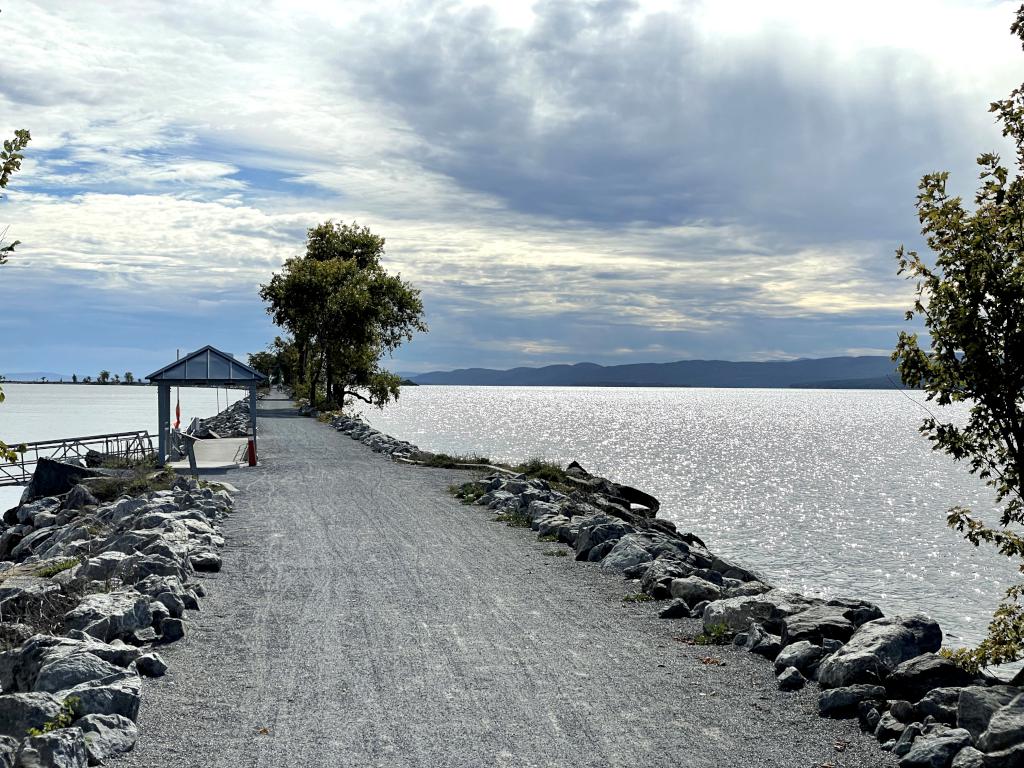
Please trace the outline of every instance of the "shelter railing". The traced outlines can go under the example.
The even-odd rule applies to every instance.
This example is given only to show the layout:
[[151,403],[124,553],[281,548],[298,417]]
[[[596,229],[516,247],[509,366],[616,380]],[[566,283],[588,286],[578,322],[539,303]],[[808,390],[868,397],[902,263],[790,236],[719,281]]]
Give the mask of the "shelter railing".
[[0,486],[25,485],[30,481],[40,458],[63,460],[70,458],[80,459],[84,462],[90,452],[131,461],[142,460],[154,454],[152,438],[146,430],[133,431],[14,444],[20,453],[16,462],[0,462]]

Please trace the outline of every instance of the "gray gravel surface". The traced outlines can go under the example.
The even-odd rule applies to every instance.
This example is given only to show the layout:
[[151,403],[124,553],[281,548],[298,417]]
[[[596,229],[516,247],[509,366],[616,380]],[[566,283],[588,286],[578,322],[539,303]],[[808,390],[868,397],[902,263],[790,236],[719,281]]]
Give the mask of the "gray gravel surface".
[[544,554],[562,546],[537,542],[530,531],[493,522],[485,509],[457,504],[445,488],[464,474],[396,464],[314,420],[300,418],[285,400],[267,400],[260,406],[261,468],[233,473],[229,479],[241,489],[233,516],[225,525],[224,571],[207,577],[208,596],[190,617],[188,638],[162,651],[171,668],[166,678],[145,682],[138,747],[115,765],[298,768],[329,766],[546,766],[714,767],[891,766],[895,762],[852,722],[820,719],[814,713],[815,691],[778,693],[769,662],[733,648],[688,645],[698,622],[658,620],[657,604],[622,602],[637,587],[595,566]]

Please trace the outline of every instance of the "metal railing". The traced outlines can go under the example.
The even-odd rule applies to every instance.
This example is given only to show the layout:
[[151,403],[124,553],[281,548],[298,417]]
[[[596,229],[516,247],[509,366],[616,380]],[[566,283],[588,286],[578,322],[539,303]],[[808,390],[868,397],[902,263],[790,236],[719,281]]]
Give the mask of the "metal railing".
[[0,462],[0,486],[25,485],[30,481],[40,458],[59,460],[74,458],[84,461],[90,452],[97,453],[126,460],[141,460],[154,453],[152,438],[145,429],[131,432],[125,432],[33,442],[22,444],[12,444],[19,452],[19,460],[10,463]]

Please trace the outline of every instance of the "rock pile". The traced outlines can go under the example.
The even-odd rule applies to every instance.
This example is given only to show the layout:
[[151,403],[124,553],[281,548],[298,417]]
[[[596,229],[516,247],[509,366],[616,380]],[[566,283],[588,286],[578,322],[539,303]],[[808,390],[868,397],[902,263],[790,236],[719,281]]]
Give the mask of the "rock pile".
[[191,433],[196,437],[201,439],[216,438],[241,437],[251,436],[249,398],[247,397],[233,404],[213,417],[197,420],[196,427]]
[[[376,452],[386,454],[396,458],[410,458],[421,452],[416,446],[406,441],[400,441],[376,430],[360,419],[342,416],[333,419],[330,424],[334,429],[359,441]],[[317,416],[316,412],[306,406],[304,411],[300,409],[304,415]]]
[[[462,498],[529,527],[547,540],[556,540],[571,548],[577,560],[591,562],[636,581],[645,595],[669,602],[659,615],[665,618],[697,618],[711,641],[731,637],[734,644],[773,661],[780,690],[797,690],[814,680],[820,685],[819,714],[829,717],[854,717],[877,737],[882,747],[898,756],[900,768],[1024,768],[1024,672],[1009,685],[967,672],[939,654],[943,633],[936,622],[924,615],[886,617],[876,605],[859,599],[818,599],[774,588],[759,575],[711,552],[696,535],[678,532],[672,522],[656,518],[657,501],[637,491],[590,475],[575,462],[567,469],[569,483],[557,489],[542,479],[495,474],[462,486]],[[376,431],[358,419],[337,418],[331,426],[377,451],[401,458],[418,456],[416,447]]]
[[178,478],[172,488],[100,504],[83,485],[63,495],[40,498],[7,512],[0,540],[0,766],[57,766],[65,768],[99,764],[134,747],[143,677],[163,676],[167,667],[156,649],[185,635],[185,611],[198,609],[204,589],[196,579],[197,571],[219,570],[222,539],[217,526],[230,511],[233,502],[227,491],[201,487],[195,480]]

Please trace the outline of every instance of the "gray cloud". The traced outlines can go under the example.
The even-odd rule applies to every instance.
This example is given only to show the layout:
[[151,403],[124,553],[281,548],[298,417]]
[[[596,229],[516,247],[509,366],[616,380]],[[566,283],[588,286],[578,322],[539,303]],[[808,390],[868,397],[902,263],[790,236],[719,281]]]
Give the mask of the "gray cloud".
[[614,226],[639,220],[659,225],[706,220],[734,221],[804,239],[897,238],[911,228],[913,196],[919,175],[939,165],[967,166],[971,158],[962,155],[966,132],[976,125],[962,115],[985,108],[937,82],[933,66],[915,53],[883,48],[852,60],[778,30],[727,48],[713,45],[686,14],[654,14],[637,20],[629,15],[633,2],[589,3],[540,2],[535,6],[536,22],[527,30],[502,30],[490,10],[452,8],[396,26],[393,18],[365,31],[380,41],[368,56],[344,47],[337,63],[351,71],[364,96],[399,114],[423,141],[416,158],[428,168],[448,176],[467,189],[495,196],[516,211]]

